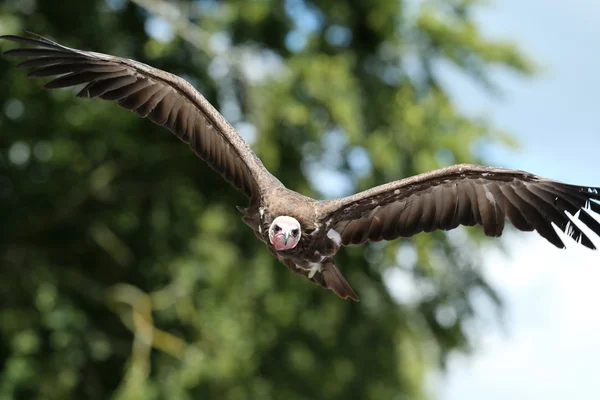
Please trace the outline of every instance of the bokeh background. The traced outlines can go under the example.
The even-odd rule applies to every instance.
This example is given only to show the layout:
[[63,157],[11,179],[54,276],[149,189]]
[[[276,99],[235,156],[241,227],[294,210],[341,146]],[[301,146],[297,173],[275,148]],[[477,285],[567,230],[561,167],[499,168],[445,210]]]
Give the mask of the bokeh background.
[[[508,233],[503,240],[487,240],[478,229],[459,229],[341,251],[338,263],[361,298],[361,303],[346,302],[294,275],[272,258],[241,220],[235,206],[246,201],[171,134],[108,102],[75,99],[71,90],[45,91],[14,68],[15,60],[0,59],[0,375],[0,399],[281,399],[317,399],[356,398],[393,399],[565,398],[566,394],[591,399],[599,392],[596,363],[600,355],[598,301],[599,255],[571,245],[562,252],[532,234]],[[0,34],[34,31],[71,46],[130,57],[183,76],[195,85],[252,145],[267,167],[291,188],[319,198],[340,196],[391,180],[462,161],[518,168],[573,183],[600,186],[595,160],[600,146],[596,106],[600,82],[596,72],[600,9],[592,0],[550,5],[543,1],[498,0],[490,6],[471,0],[228,1],[98,0],[10,0],[0,3]],[[0,50],[15,47],[2,41]]]

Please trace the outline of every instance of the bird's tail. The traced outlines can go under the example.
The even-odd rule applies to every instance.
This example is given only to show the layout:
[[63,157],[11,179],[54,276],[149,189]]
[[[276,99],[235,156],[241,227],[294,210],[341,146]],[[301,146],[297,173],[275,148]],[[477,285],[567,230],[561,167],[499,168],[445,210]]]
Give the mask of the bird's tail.
[[358,303],[359,298],[345,279],[335,264],[329,263],[325,267],[322,272],[324,280],[328,288],[332,290],[336,294],[340,297],[344,299],[350,298]]

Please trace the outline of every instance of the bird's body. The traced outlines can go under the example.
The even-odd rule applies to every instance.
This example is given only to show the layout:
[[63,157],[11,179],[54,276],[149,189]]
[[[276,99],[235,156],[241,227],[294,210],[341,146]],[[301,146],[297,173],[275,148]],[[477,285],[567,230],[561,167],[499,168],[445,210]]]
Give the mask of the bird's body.
[[600,188],[572,185],[540,177],[524,171],[469,165],[456,165],[381,185],[345,198],[319,201],[290,190],[269,172],[244,140],[210,103],[184,79],[132,60],[69,48],[39,36],[32,38],[8,35],[3,39],[39,46],[9,50],[6,55],[32,57],[18,65],[24,68],[34,68],[29,77],[58,76],[45,86],[50,89],[86,84],[77,96],[115,100],[119,105],[169,129],[232,185],[249,197],[249,206],[240,209],[243,220],[278,259],[293,271],[345,298],[359,299],[337,268],[334,258],[341,246],[361,244],[370,241],[391,240],[440,229],[450,230],[462,225],[481,225],[487,236],[501,236],[506,219],[521,231],[536,231],[557,247],[565,247],[553,225],[588,248],[595,249],[595,245],[579,226],[583,224],[600,236],[600,224],[589,212],[600,213]]
[[[321,220],[331,201],[318,201],[278,185],[266,190],[263,197],[258,200],[255,205],[242,209],[244,222],[253,229],[257,237],[265,243],[273,255],[277,257],[282,263],[295,272],[326,288],[330,288],[343,298],[350,297],[358,301],[357,296],[343,277],[336,266],[333,258],[341,246],[340,237],[334,230],[324,229]],[[287,250],[278,250],[269,239],[269,230],[276,218],[282,216],[287,216],[297,220],[302,229],[302,234],[296,246]]]

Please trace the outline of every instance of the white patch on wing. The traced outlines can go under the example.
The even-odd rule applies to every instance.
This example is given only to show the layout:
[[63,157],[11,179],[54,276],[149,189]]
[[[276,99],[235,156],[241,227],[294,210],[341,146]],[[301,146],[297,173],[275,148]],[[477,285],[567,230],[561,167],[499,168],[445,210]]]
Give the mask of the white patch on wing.
[[395,189],[397,190],[394,190],[393,194],[395,195],[399,195],[400,194],[400,190],[399,189]]
[[497,204],[494,196],[492,192],[484,185],[483,187],[485,192],[486,197],[490,202],[493,205]]
[[317,272],[322,272],[322,268],[321,264],[315,263],[309,263],[309,269],[308,267],[309,272],[308,277],[310,279],[312,279],[316,273]]
[[262,233],[262,226],[260,225],[258,225],[258,231],[261,235]]
[[330,229],[327,234],[327,237],[336,243],[336,245],[340,246],[341,242],[341,237],[339,233],[333,229]]
[[262,208],[259,208],[259,216],[262,218],[264,215],[264,208],[260,207]]

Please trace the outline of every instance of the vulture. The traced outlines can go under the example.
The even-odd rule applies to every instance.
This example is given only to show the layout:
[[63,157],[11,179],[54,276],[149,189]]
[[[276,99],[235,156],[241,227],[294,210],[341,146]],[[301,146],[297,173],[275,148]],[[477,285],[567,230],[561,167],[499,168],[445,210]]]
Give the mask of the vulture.
[[32,69],[27,77],[55,77],[44,86],[49,90],[85,84],[76,96],[116,101],[118,105],[167,128],[234,187],[248,196],[248,207],[237,207],[243,215],[242,219],[278,260],[294,272],[346,299],[358,301],[358,297],[336,266],[335,257],[340,247],[413,236],[417,233],[456,229],[460,224],[466,226],[481,225],[486,236],[497,237],[502,234],[506,219],[520,231],[536,231],[556,247],[565,247],[553,225],[584,246],[595,250],[595,245],[578,225],[584,225],[600,236],[600,223],[591,214],[600,212],[600,188],[573,185],[541,177],[525,171],[464,164],[451,166],[381,185],[347,197],[329,200],[315,200],[287,188],[269,172],[244,140],[214,107],[189,83],[180,77],[130,59],[67,47],[32,33],[30,37],[5,35],[0,38],[34,47],[21,47],[6,51],[3,55],[28,57],[16,67]]

